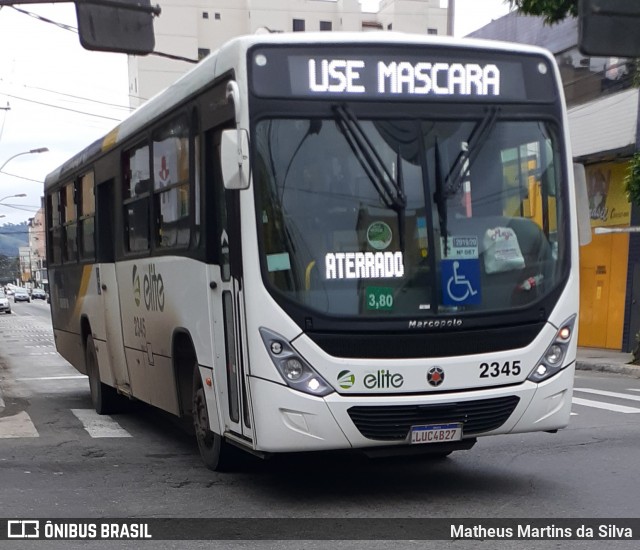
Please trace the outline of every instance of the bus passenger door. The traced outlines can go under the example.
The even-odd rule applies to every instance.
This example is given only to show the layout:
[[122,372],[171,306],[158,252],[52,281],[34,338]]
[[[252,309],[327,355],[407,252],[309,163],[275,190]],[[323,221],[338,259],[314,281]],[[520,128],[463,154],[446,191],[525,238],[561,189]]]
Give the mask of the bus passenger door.
[[[107,378],[102,374],[106,371],[103,366],[106,358],[109,364],[114,385],[120,392],[129,395],[131,394],[130,381],[124,350],[120,305],[115,266],[115,237],[114,233],[115,221],[115,200],[114,196],[115,184],[114,179],[97,185],[96,207],[96,226],[97,243],[96,253],[97,261],[95,267],[96,271],[97,289],[104,316],[104,325],[107,353],[99,351],[98,356],[102,380],[108,382],[111,377]],[[98,349],[104,346],[99,344]]]
[[223,425],[225,429],[239,436],[249,443],[253,440],[250,400],[246,359],[244,301],[241,253],[239,191],[224,190],[219,162],[219,148],[221,131],[217,130],[206,133],[207,167],[207,188],[213,192],[211,199],[215,213],[215,230],[209,230],[208,234],[214,237],[214,255],[219,266],[219,280],[215,281],[216,289],[211,293],[214,322],[215,357],[214,375],[218,385],[217,397],[223,413]]

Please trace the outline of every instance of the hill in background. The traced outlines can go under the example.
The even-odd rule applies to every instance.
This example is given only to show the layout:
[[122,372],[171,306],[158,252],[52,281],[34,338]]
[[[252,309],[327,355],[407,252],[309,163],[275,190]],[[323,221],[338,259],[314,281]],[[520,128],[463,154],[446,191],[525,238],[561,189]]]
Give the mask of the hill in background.
[[4,255],[8,257],[17,257],[19,253],[18,248],[24,246],[28,246],[28,225],[26,221],[19,224],[5,224],[0,226],[0,255]]

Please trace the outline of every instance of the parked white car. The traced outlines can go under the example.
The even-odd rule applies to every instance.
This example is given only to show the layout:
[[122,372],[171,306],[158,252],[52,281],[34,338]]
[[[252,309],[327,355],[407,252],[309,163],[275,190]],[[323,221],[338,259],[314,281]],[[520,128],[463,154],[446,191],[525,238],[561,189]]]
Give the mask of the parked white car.
[[19,287],[14,290],[14,303],[21,301],[31,302],[31,299],[26,289],[21,287]]
[[4,292],[5,291],[0,290],[0,312],[4,312],[8,314],[11,314],[11,308],[9,300],[7,296]]

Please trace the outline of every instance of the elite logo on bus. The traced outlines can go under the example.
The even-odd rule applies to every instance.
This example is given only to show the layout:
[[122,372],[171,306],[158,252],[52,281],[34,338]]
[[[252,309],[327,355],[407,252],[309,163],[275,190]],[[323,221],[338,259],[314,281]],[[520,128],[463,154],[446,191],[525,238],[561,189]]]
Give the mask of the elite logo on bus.
[[354,385],[355,381],[355,375],[348,370],[342,370],[338,375],[337,379],[339,386],[343,389],[350,389]]
[[382,369],[367,375],[363,378],[364,386],[368,389],[381,389],[398,388],[402,387],[404,380],[403,376],[399,373],[392,373],[390,370]]
[[144,273],[139,273],[137,265],[134,265],[132,271],[132,280],[134,300],[137,307],[140,307],[142,299],[144,303],[147,310],[163,312],[165,303],[164,286],[162,275],[159,273],[156,274],[155,264],[151,263],[146,266],[148,272]]

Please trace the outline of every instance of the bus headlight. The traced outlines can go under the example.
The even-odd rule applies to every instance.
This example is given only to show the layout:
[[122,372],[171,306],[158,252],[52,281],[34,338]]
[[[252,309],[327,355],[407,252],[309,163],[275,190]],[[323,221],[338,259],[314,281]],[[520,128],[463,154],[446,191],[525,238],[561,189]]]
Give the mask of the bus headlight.
[[554,375],[562,369],[573,334],[573,329],[575,324],[576,316],[574,315],[564,323],[557,333],[553,341],[528,377],[528,379],[534,382],[540,382]]
[[333,388],[296,352],[282,336],[261,326],[260,333],[270,357],[284,381],[289,387],[308,394],[322,397],[334,392]]

